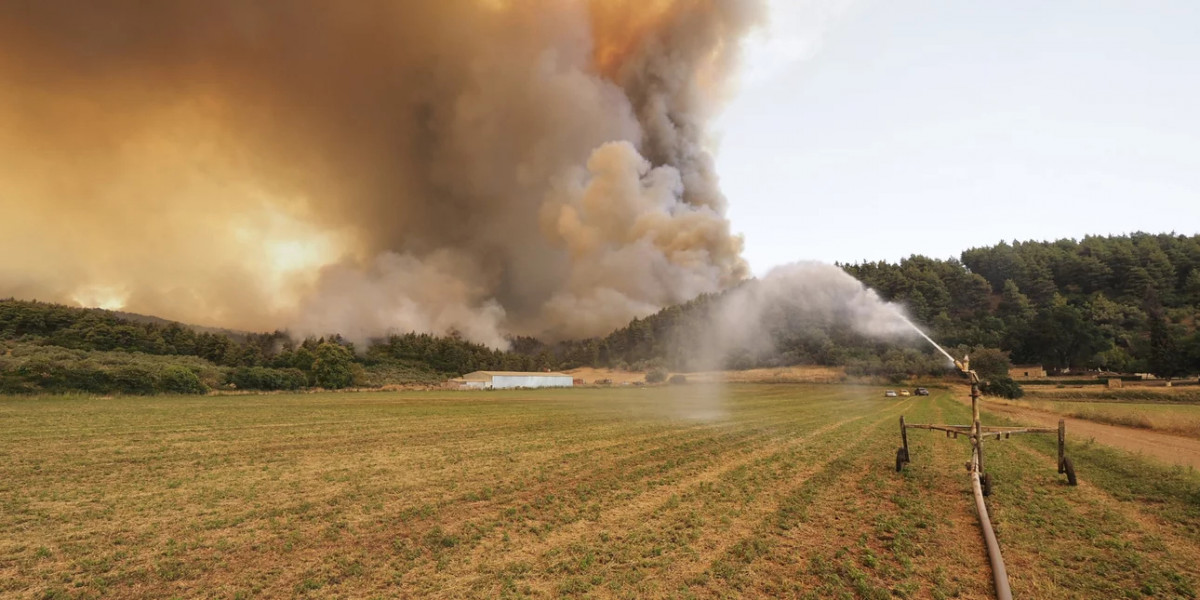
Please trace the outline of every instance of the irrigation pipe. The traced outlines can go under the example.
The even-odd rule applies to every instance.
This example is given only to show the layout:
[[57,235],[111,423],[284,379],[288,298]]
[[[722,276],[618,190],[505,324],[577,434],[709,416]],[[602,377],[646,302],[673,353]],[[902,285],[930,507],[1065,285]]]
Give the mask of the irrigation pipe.
[[972,458],[971,479],[977,510],[993,573],[997,600],[1013,600],[1005,565],[999,546],[992,527],[982,491],[978,469],[978,453],[974,452]]

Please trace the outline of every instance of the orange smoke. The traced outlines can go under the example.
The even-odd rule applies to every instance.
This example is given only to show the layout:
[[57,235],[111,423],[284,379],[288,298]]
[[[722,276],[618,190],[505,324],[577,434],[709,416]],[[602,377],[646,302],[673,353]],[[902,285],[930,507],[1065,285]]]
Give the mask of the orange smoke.
[[508,333],[561,337],[600,334],[663,306],[721,289],[747,276],[739,238],[731,233],[707,142],[706,123],[734,61],[738,38],[756,21],[760,0],[358,0],[338,3],[325,0],[98,0],[90,2],[0,2],[0,296],[118,307],[205,325],[368,336],[395,331],[461,332],[478,341],[500,346]]
[[668,19],[673,12],[683,10],[705,10],[705,0],[590,0],[589,9],[593,39],[593,64],[598,72],[614,80],[622,65],[626,63],[656,31],[662,30],[661,24]]

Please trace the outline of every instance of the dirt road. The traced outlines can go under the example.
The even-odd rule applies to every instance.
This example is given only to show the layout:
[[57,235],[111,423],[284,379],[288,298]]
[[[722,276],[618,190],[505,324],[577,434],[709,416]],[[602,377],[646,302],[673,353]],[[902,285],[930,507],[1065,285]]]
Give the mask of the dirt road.
[[[1052,413],[990,401],[983,405],[983,411],[1002,415],[1024,423],[1037,426],[1056,427],[1059,419],[1066,419],[1068,439],[1093,439],[1104,444],[1152,457],[1167,463],[1200,468],[1200,440],[1146,430],[1104,424],[1062,416]],[[957,398],[969,404],[969,400],[964,394],[956,394]]]

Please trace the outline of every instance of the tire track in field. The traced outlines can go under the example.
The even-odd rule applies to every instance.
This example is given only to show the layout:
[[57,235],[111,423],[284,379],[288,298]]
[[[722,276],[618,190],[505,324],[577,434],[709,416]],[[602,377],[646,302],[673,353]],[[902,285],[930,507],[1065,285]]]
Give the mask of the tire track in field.
[[[615,447],[626,446],[634,448],[634,452],[643,450],[646,443],[677,437],[681,434],[681,430],[665,431],[656,431],[613,444],[611,433],[620,429],[613,429],[605,437],[596,437],[588,442],[597,444],[593,446],[575,447],[568,457],[585,452],[606,451]],[[121,461],[102,461],[78,465],[59,465],[54,468],[57,478],[68,477],[73,484],[92,482],[97,478],[104,480],[125,480],[121,473],[114,473],[109,470],[94,470],[97,465],[131,463],[128,459]],[[526,446],[490,455],[489,459],[498,461],[514,452],[519,453],[527,452],[526,447],[538,448],[530,453],[540,455],[537,462],[523,458],[520,464],[536,469],[550,462],[562,460],[563,454],[554,454],[554,447],[539,448],[547,445],[546,441],[533,438],[522,442]],[[186,464],[186,468],[192,468],[198,455],[194,451],[167,458],[159,457],[160,462]],[[434,470],[425,469],[420,472],[428,480],[443,479],[455,469],[455,465],[448,465]],[[383,448],[388,440],[380,438],[365,441],[360,437],[340,445],[359,446],[376,442],[375,447]],[[161,495],[162,491],[158,489],[125,492],[122,497],[131,498]],[[263,449],[259,446],[251,446],[233,455],[259,455],[263,453],[276,454]],[[296,444],[294,450],[310,451],[317,447],[324,451],[329,449],[329,444]],[[502,469],[505,465],[489,465],[486,470],[470,474],[477,478]],[[323,471],[311,469],[311,465],[297,465],[297,469],[319,477]],[[394,468],[399,466],[386,455],[374,461],[377,468],[381,462]],[[338,486],[322,486],[326,497],[338,493]],[[310,503],[320,499],[310,491],[300,502]],[[78,477],[77,472],[93,473],[95,477]],[[456,447],[457,452],[470,451],[475,445],[466,448]],[[696,431],[704,428],[698,426],[684,431]],[[229,453],[222,453],[222,459],[230,458]],[[160,472],[156,475],[161,478],[170,478]],[[142,463],[140,459],[132,462],[136,466]],[[276,449],[279,444],[273,444],[271,448]],[[558,445],[552,441],[549,446]],[[329,462],[332,467],[337,462]]]
[[[76,463],[71,466],[81,471],[93,471],[99,468],[139,462],[147,460],[162,461],[161,445],[177,451],[179,460],[194,460],[198,454],[206,456],[212,453],[200,451],[207,446],[220,446],[222,458],[242,456],[257,456],[263,453],[277,455],[291,451],[307,450],[316,446],[326,449],[377,447],[402,437],[406,450],[444,447],[448,439],[458,442],[474,441],[476,447],[486,447],[497,437],[503,437],[507,431],[528,432],[528,439],[534,444],[544,444],[546,440],[538,438],[539,432],[529,430],[527,426],[518,424],[494,427],[465,427],[453,430],[443,429],[430,433],[419,430],[400,431],[387,429],[386,425],[373,421],[346,421],[345,423],[370,423],[369,427],[346,430],[340,437],[331,438],[329,431],[312,431],[311,423],[302,435],[282,438],[271,437],[216,439],[207,440],[203,443],[193,442],[174,431],[167,435],[156,435],[150,440],[142,440],[143,444],[155,443],[156,447],[144,446],[145,454],[124,457],[118,460],[96,460]],[[609,423],[591,430],[598,432],[593,441],[607,441],[606,432],[620,431],[620,423]],[[457,443],[456,450],[475,447]],[[76,443],[72,438],[59,438],[61,442]],[[129,444],[126,438],[114,438],[125,445]],[[209,433],[226,430],[213,428]],[[91,449],[89,453],[96,454],[98,449]],[[139,430],[138,434],[151,435]]]
[[[1080,515],[1103,514],[1108,522],[1113,514],[1124,521],[1122,525],[1131,531],[1124,536],[1126,542],[1136,542],[1143,546],[1153,546],[1155,540],[1161,541],[1165,556],[1146,555],[1156,566],[1168,561],[1172,567],[1188,574],[1194,587],[1200,587],[1200,549],[1194,540],[1179,532],[1178,524],[1168,522],[1159,515],[1145,512],[1137,502],[1122,501],[1100,487],[1081,479],[1078,485],[1062,495],[1062,499],[1073,513]],[[1049,473],[1056,472],[1058,458],[1023,444],[1012,444],[1012,452],[1021,455],[1030,463],[1044,465]],[[1027,576],[1028,570],[1034,570],[1043,574],[1043,578],[1052,578],[1051,574],[1043,572],[1044,561],[1033,560],[1019,553],[1012,572],[1014,581],[1021,583],[1037,579]],[[998,532],[1003,549],[1003,526]]]
[[[325,557],[346,552],[347,536],[321,541],[326,515],[309,512],[298,525],[284,528],[305,536],[297,539],[298,548],[294,552],[284,553],[275,548],[275,534],[272,530],[252,525],[248,528],[260,532],[259,545],[232,553],[217,553],[207,546],[192,550],[187,560],[192,564],[213,565],[217,559],[228,562],[216,571],[221,576],[243,580],[268,581],[267,588],[288,589],[298,583],[304,569],[320,567]],[[807,410],[812,405],[812,401],[799,405],[785,405],[773,411],[755,410],[752,419],[743,419],[717,425],[701,424],[654,434],[663,442],[676,442],[686,431],[691,440],[686,452],[695,454],[693,462],[670,465],[671,469],[687,468],[693,463],[762,443],[785,434],[786,428],[769,427],[741,431],[750,426],[792,417]],[[395,533],[389,522],[369,523],[352,534],[354,547],[372,555],[364,561],[368,570],[384,568],[379,561],[386,561],[395,550],[388,545]],[[626,440],[612,444],[632,451],[621,455],[624,469],[662,463],[663,458],[654,453],[668,454],[680,444],[663,444],[649,449],[637,440]],[[570,463],[570,473],[579,473],[596,468],[583,451],[574,456],[557,461]],[[477,503],[452,511],[445,511],[427,518],[429,526],[444,525],[447,518],[479,509]],[[368,515],[359,521],[339,507],[330,516],[341,522],[385,521],[396,514]],[[155,559],[151,555],[137,554],[122,565],[127,569],[137,566],[148,572],[153,570]],[[315,452],[321,456],[327,455],[328,444],[306,444],[298,448],[304,457]],[[487,510],[497,513],[521,498],[516,497],[491,503]],[[185,531],[184,537],[210,546],[213,538]],[[557,474],[552,473],[541,490],[552,489],[562,483]],[[266,571],[259,565],[269,563],[277,565],[284,559],[289,566],[282,570]],[[325,510],[319,498],[306,491],[304,500],[316,501],[318,511]],[[168,525],[179,520],[180,515],[172,513],[163,524]],[[663,477],[661,472],[651,472],[639,479]],[[460,503],[462,497],[453,497],[448,503]],[[287,494],[285,487],[279,487],[276,492]],[[826,398],[819,401],[826,406],[830,400]],[[707,449],[708,453],[699,452],[695,449]],[[153,578],[154,585],[164,585]]]
[[[732,438],[731,443],[746,445],[778,434],[775,427],[758,427],[763,423],[777,423],[781,415],[803,409],[793,406],[784,406],[779,409],[760,414],[756,418],[738,421],[700,424],[664,432],[652,440],[672,442],[658,446],[647,447],[642,440],[623,440],[612,445],[614,447],[636,446],[633,452],[616,456],[603,456],[610,463],[605,470],[598,472],[603,476],[656,464],[657,456],[695,445],[706,440],[711,443],[721,439]],[[569,487],[589,479],[596,479],[597,471],[595,465],[582,460],[582,456],[591,452],[576,451],[556,457],[549,462],[571,465],[571,469],[551,475],[555,478],[545,477],[542,486],[535,488],[524,488],[524,496],[536,495],[550,488]],[[487,504],[498,505],[510,500],[504,497],[491,499]],[[526,469],[528,475],[532,476],[536,469]],[[460,498],[454,498],[447,503],[457,502]],[[480,508],[477,502],[472,508]]]
[[[601,448],[624,447],[634,448],[632,453],[620,455],[619,459],[646,453],[646,441],[676,441],[684,435],[699,437],[714,431],[727,431],[732,427],[726,424],[698,424],[687,428],[654,432],[647,438],[635,438],[605,445]],[[338,495],[344,486],[323,486],[306,486],[307,490],[302,498],[296,499],[293,494],[284,493],[280,498],[286,506],[289,502],[291,507],[319,504]],[[521,465],[526,467],[526,477],[534,477],[536,471],[548,464],[565,459],[562,455],[548,457],[544,460],[537,463],[522,460]],[[497,465],[485,471],[471,474],[478,480],[502,469],[504,465]],[[454,504],[463,500],[464,494],[441,500],[434,501],[441,505]],[[453,470],[453,465],[432,472],[424,470],[425,475],[436,478],[439,473],[445,474]],[[160,492],[153,490],[138,492],[132,492],[132,496],[155,496]],[[251,510],[247,518],[251,520],[262,517],[257,510]],[[174,457],[173,462],[188,462],[189,456]],[[566,457],[574,461],[575,454],[583,454],[583,451],[577,450]],[[178,513],[174,513],[163,521],[170,522],[178,517]],[[755,420],[760,421],[773,419],[769,414]],[[365,516],[357,522],[374,519],[374,516]],[[311,450],[308,444],[299,447],[300,450]],[[314,489],[322,489],[322,494],[315,494]],[[286,514],[290,511],[285,505],[282,513]]]
[[[1125,499],[1099,485],[1090,483],[1083,472],[1077,489],[1087,490],[1090,496],[1128,517],[1133,522],[1142,524],[1167,537],[1175,539],[1180,546],[1200,555],[1200,533],[1193,522],[1173,522],[1160,513],[1148,510],[1147,505],[1158,505],[1164,502],[1157,498],[1148,498],[1141,501]],[[1025,444],[1014,445],[1024,456],[1031,457],[1034,462],[1056,465],[1057,457],[1053,449]],[[1135,465],[1140,461],[1146,461],[1156,471],[1163,468],[1155,457],[1142,454],[1138,451],[1128,450],[1110,446],[1116,453],[1129,455],[1127,459]],[[1071,429],[1068,421],[1068,440]],[[1179,469],[1183,467],[1175,466],[1168,469]],[[1155,476],[1147,473],[1147,477]],[[1135,432],[1142,430],[1129,430]]]
[[[342,542],[318,542],[288,557],[289,562],[307,563],[318,562],[314,557],[337,551],[342,547]],[[698,444],[708,440],[714,440],[721,436],[729,437],[730,431],[728,427],[714,427],[706,425],[697,425],[694,432],[696,439],[688,443]],[[233,572],[246,574],[245,567],[255,565],[263,559],[263,551],[255,551],[253,556],[242,554],[238,558],[228,554],[232,563],[242,565]],[[664,446],[647,450],[644,444],[638,444],[630,456],[641,455],[652,456],[656,450],[674,448],[677,444]],[[378,534],[372,534],[368,532],[363,541],[378,548],[387,548],[386,540],[378,539]],[[663,433],[662,438],[667,441],[677,441],[681,433],[680,429]],[[150,557],[142,556],[131,559],[134,563],[144,565],[147,569],[153,566],[153,561],[146,562]],[[168,524],[179,519],[179,513],[173,513],[164,520]],[[193,552],[189,559],[199,560],[205,552]],[[585,464],[580,467],[585,468],[591,466]],[[344,516],[339,516],[339,520],[345,520]],[[703,439],[704,434],[711,436]],[[297,582],[289,581],[288,585]],[[628,445],[633,445],[637,442],[632,442]]]
[[[737,457],[733,462],[725,462],[689,480],[666,489],[634,506],[617,510],[604,519],[602,532],[630,524],[635,527],[618,531],[634,532],[649,529],[659,532],[669,530],[679,512],[687,512],[686,508],[670,507],[670,512],[657,513],[656,508],[666,508],[670,499],[680,493],[688,504],[703,501],[707,491],[691,494],[681,491],[690,488],[700,488],[750,465],[760,465],[759,471],[769,470],[772,459],[784,456],[819,439],[824,439],[826,445],[835,442],[828,439],[833,432],[846,429],[850,423],[872,418],[877,415],[869,414],[829,423],[801,438],[789,438],[784,447],[774,446]],[[522,584],[538,590],[539,595],[555,596],[556,590],[547,588],[555,582],[545,578],[546,573],[555,571],[546,561],[553,561],[552,552],[559,555],[586,553],[607,554],[614,544],[620,545],[624,539],[637,540],[641,534],[631,532],[632,539],[620,533],[591,550],[577,548],[577,542],[587,532],[579,531],[521,551],[522,560],[508,561],[507,565],[538,563],[536,568],[531,567],[537,580],[523,579]],[[749,529],[746,523],[758,520],[775,508],[774,499],[783,492],[768,487],[756,488],[749,503],[734,506],[740,516],[730,523],[734,530]],[[708,555],[725,550],[725,544],[703,549],[699,554],[686,545],[677,547],[683,552],[691,551],[690,556],[677,558],[668,571],[655,571],[655,582],[677,577],[685,564],[705,565]],[[471,594],[485,593],[487,583],[496,581],[494,577],[508,567],[501,566],[501,571],[482,569],[483,575],[474,580],[455,587],[456,592]],[[820,465],[803,468],[791,465],[777,465],[777,471],[787,471],[787,480],[792,481],[819,469]],[[614,565],[621,569],[633,568],[632,563],[617,561]],[[607,589],[591,589],[588,594],[605,596]],[[903,410],[903,404],[888,408],[889,413]],[[721,530],[720,536],[728,536],[728,530]],[[620,577],[619,573],[608,573],[612,577]],[[883,415],[881,421],[895,416]],[[712,534],[703,539],[716,539]],[[635,556],[624,559],[638,561]]]
[[[899,529],[887,545],[895,557],[913,555],[920,558],[912,561],[907,573],[916,585],[929,587],[942,596],[992,599],[994,593],[990,565],[975,509],[968,472],[964,467],[971,454],[969,440],[950,437],[939,431],[911,431],[909,435],[912,463],[906,465],[897,490],[885,507],[878,508],[896,516]],[[928,423],[949,423],[946,407],[962,409],[953,399],[938,395],[934,415]]]
[[[809,412],[814,400],[801,405],[788,405],[779,410],[771,411],[768,416],[752,420],[729,423],[725,426],[734,428],[739,433],[746,434],[746,439],[725,448],[717,447],[707,447],[691,456],[687,462],[691,463],[712,456],[720,457],[746,447],[751,448],[751,454],[764,451],[753,449],[769,443],[798,427],[808,426],[810,421],[792,422],[786,427],[769,427],[743,431],[747,423],[777,422],[785,418],[786,414],[798,412],[803,414]],[[673,483],[660,488],[648,487],[637,492],[636,497],[643,497],[647,494],[652,494],[656,497],[665,493],[664,499],[670,496],[669,491],[677,489],[679,484]],[[594,525],[590,520],[579,519],[566,526],[573,529]],[[836,401],[837,393],[820,396],[818,402]],[[428,565],[418,570],[423,579],[430,577]],[[464,568],[475,563],[478,554],[473,558],[465,561]],[[693,477],[703,478],[705,473],[714,469],[710,467]],[[622,490],[616,489],[613,493],[620,494]],[[644,481],[646,477],[640,477],[636,481]],[[610,467],[609,471],[621,471]],[[431,576],[435,579],[441,579],[441,576]],[[629,488],[627,484],[620,488]],[[821,417],[815,417],[818,422]]]
[[[535,545],[527,545],[504,555],[505,562],[538,561],[547,550],[565,547],[582,538],[594,529],[607,530],[637,524],[641,518],[683,491],[713,482],[736,469],[779,455],[865,417],[854,417],[830,423],[781,444],[758,448],[741,454],[735,459],[717,464],[668,486],[646,491],[627,504],[604,511],[599,518],[578,521],[555,531]],[[470,562],[475,563],[496,550],[496,544],[478,547]]]
[[[922,586],[932,587],[934,596],[991,598],[990,578],[982,543],[974,529],[962,541],[980,559],[963,561],[967,574],[943,571],[944,559],[956,557],[938,527],[964,521],[942,516],[942,511],[926,506],[928,490],[909,483],[898,491],[891,451],[899,440],[887,422],[893,415],[875,423],[860,441],[830,461],[798,487],[790,491],[777,511],[763,520],[755,530],[735,543],[708,570],[667,589],[677,594],[728,596],[792,597],[815,593],[815,597],[845,597],[925,596],[930,592],[918,593]],[[950,484],[935,488],[935,501],[957,502],[965,507],[970,494]],[[928,444],[927,440],[910,438],[910,445],[919,452]],[[937,454],[944,454],[955,446],[938,443]]]
[[[268,563],[273,561],[265,557],[261,551],[257,551],[252,554],[226,555],[226,559],[240,567],[233,570],[241,579],[272,580],[272,587],[287,589],[300,584],[301,571],[307,568],[315,568],[322,563],[321,557],[344,550],[345,539],[325,540],[316,539],[310,541],[306,547],[286,557],[290,565],[299,565],[284,572],[266,573],[256,566],[264,561]],[[386,558],[389,549],[386,537],[394,537],[394,531],[365,531],[356,536],[356,546],[362,548],[373,548],[381,557]],[[194,560],[203,559],[208,551],[193,551],[189,559]],[[443,519],[434,518],[439,523],[429,523],[429,527],[423,529],[422,534],[439,525]],[[697,439],[683,445],[699,445],[707,440]],[[643,450],[641,454],[653,454],[657,449]],[[255,577],[248,573],[246,567],[252,572],[258,570],[260,575]],[[728,437],[731,432],[721,431],[721,435]],[[153,566],[151,561],[143,564],[148,568]],[[413,535],[418,541],[424,535]],[[668,449],[679,445],[663,446]],[[502,510],[502,506],[495,509]]]
[[[779,516],[792,514],[784,504],[791,498],[817,488],[823,483],[829,483],[847,478],[849,474],[837,476],[835,464],[849,463],[846,458],[860,453],[861,448],[871,441],[875,431],[881,429],[887,421],[895,419],[915,402],[911,399],[901,404],[893,405],[887,409],[885,414],[866,427],[861,441],[844,446],[842,450],[804,469],[793,477],[798,483],[784,490],[777,490],[765,501],[750,507],[746,516],[733,523],[730,528],[720,533],[719,541],[699,554],[690,564],[690,568],[677,569],[664,578],[663,591],[674,593],[699,581],[711,582],[715,572],[723,573],[727,571],[723,561],[739,552],[739,546],[758,546],[753,541],[759,538],[774,535],[772,524]],[[856,420],[866,419],[872,415],[865,415]]]
[[[778,433],[774,428],[745,429],[725,424],[717,426],[707,426],[684,439],[680,439],[679,432],[665,434],[663,438],[667,443],[647,448],[644,444],[628,454],[604,457],[608,462],[598,470],[595,463],[589,463],[582,457],[560,458],[555,462],[569,466],[568,470],[558,473],[551,473],[539,478],[539,485],[519,487],[513,494],[494,497],[488,501],[463,504],[460,497],[450,500],[436,513],[422,520],[443,521],[461,512],[478,512],[482,509],[500,511],[506,507],[551,492],[571,493],[578,485],[599,480],[617,480],[623,477],[630,482],[652,478],[735,448],[762,443]],[[660,467],[657,472],[650,471],[655,466]],[[631,472],[635,479],[627,478]]]
[[[564,487],[562,480],[552,479],[536,490],[525,490],[520,497],[492,503],[483,516],[471,514],[472,520],[465,523],[455,523],[450,517],[477,511],[478,507],[460,505],[450,512],[443,511],[427,519],[427,525],[420,534],[414,530],[400,534],[406,538],[420,542],[426,533],[449,523],[458,526],[457,531],[469,533],[473,527],[482,523],[484,528],[502,515],[504,511],[549,489],[558,489]],[[667,446],[646,451],[645,455],[668,454],[680,448],[687,448],[686,460],[675,460],[672,469],[677,469],[715,454],[719,455],[747,445],[760,443],[759,439],[768,439],[779,433],[774,428],[747,431],[736,430],[724,433],[723,437],[731,438],[727,444],[712,444],[717,436],[684,444]],[[474,543],[468,540],[464,543],[457,544],[453,553],[446,555],[450,562],[446,563],[436,556],[422,555],[412,567],[406,570],[399,584],[409,593],[426,594],[436,593],[445,596],[455,596],[445,593],[449,589],[440,572],[461,562],[457,555],[459,548],[470,548]],[[625,469],[610,467],[604,471],[606,477],[618,475]],[[662,473],[649,473],[635,480],[643,481],[648,477],[658,476]],[[394,528],[383,533],[391,537],[396,537]],[[385,539],[380,541],[370,545],[387,546]],[[620,492],[621,485],[614,485],[612,489]],[[660,462],[656,456],[651,456],[655,462]],[[696,453],[695,449],[707,449]],[[381,535],[377,532],[371,536]]]

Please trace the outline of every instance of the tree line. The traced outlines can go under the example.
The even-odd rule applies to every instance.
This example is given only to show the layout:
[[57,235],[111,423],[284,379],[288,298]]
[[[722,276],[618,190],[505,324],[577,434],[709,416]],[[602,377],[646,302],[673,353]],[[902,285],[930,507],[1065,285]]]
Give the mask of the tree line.
[[339,338],[311,338],[295,343],[285,332],[251,333],[204,331],[177,323],[142,320],[104,310],[70,307],[56,304],[10,299],[0,301],[0,393],[79,392],[102,394],[204,393],[212,389],[293,390],[307,387],[344,388],[366,379],[352,346]]
[[[1067,239],[1050,242],[1014,242],[966,250],[959,259],[941,260],[917,255],[897,262],[868,262],[838,265],[889,301],[900,303],[940,343],[961,353],[991,348],[1007,352],[1014,363],[1039,363],[1052,370],[1095,369],[1119,372],[1147,372],[1168,378],[1200,373],[1200,236],[1137,233],[1123,236],[1089,236],[1080,241]],[[767,314],[767,329],[774,337],[764,350],[732,349],[722,366],[729,368],[799,364],[841,365],[862,373],[918,373],[944,364],[920,344],[908,346],[870,340],[843,326],[797,321],[795,315]],[[708,317],[707,307],[721,298],[715,294],[636,320],[602,339],[568,343],[564,357],[570,362],[595,361],[642,366],[652,362],[685,369],[696,355]]]
[[893,264],[880,262],[845,265],[846,270],[888,299],[904,303],[918,320],[929,325],[936,338],[954,344],[1000,348],[1010,352],[1014,363],[1041,363],[1051,369],[1096,369],[1119,372],[1148,372],[1163,377],[1177,377],[1200,372],[1200,338],[1197,334],[1197,317],[1200,312],[1200,236],[1137,233],[1124,236],[1089,236],[1080,241],[1065,239],[1052,242],[1016,242],[966,250],[959,260],[940,261],[917,256]]
[[[744,348],[724,348],[715,366],[706,343],[712,310],[723,294],[713,294],[638,319],[602,338],[548,342],[517,336],[503,352],[458,337],[408,333],[373,340],[361,349],[336,335],[294,341],[286,332],[248,333],[207,330],[101,310],[11,299],[0,301],[0,393],[84,391],[90,393],[201,393],[211,389],[288,390],[312,387],[331,389],[399,383],[434,383],[475,370],[543,371],[588,366],[641,370],[661,368],[679,372],[712,367],[739,369],[805,364],[844,366],[850,374],[898,377],[945,373],[945,360],[921,343],[884,342],[858,334],[847,324],[815,322],[785,310],[768,311],[763,329],[768,339]],[[1098,369],[1176,377],[1200,372],[1200,236],[1136,234],[1047,242],[1014,242],[966,250],[959,259],[940,260],[916,255],[895,263],[882,261],[839,265],[888,300],[901,303],[935,338],[958,353],[998,351],[1018,363],[1040,363],[1051,369]]]
[[9,299],[0,301],[0,393],[53,393],[80,392],[102,394],[204,393],[213,390],[295,390],[305,388],[337,389],[355,386],[369,387],[395,383],[434,383],[475,370],[539,371],[560,368],[564,363],[556,348],[530,338],[513,338],[510,351],[502,351],[464,340],[459,335],[399,334],[373,340],[364,350],[336,335],[294,341],[286,332],[252,333],[199,330],[185,325],[97,309],[78,308],[49,303]]
[[[1002,350],[1014,363],[1041,364],[1052,370],[1100,370],[1126,373],[1147,372],[1163,377],[1178,377],[1200,373],[1200,236],[1137,233],[1123,236],[1089,236],[1080,241],[1065,239],[1052,242],[1013,242],[966,250],[959,259],[942,260],[916,255],[895,263],[883,261],[838,265],[888,300],[899,303],[940,343],[961,355],[988,349]],[[945,372],[945,361],[920,343],[900,344],[869,339],[843,324],[805,322],[802,316],[776,311],[765,315],[769,341],[756,347],[726,349],[720,367],[737,369],[802,364],[845,366],[850,374],[915,375]],[[675,370],[690,370],[706,356],[705,334],[712,307],[723,294],[702,297],[634,321],[603,338],[558,343],[555,354],[565,364],[644,368],[663,366]]]

